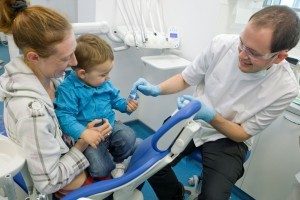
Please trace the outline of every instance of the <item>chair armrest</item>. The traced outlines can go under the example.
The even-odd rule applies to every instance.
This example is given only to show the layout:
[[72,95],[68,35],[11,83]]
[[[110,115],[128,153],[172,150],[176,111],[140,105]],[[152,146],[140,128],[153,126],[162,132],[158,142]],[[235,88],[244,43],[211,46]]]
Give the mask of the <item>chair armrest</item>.
[[162,136],[168,132],[171,128],[179,122],[192,116],[197,113],[200,109],[201,108],[201,104],[199,101],[193,100],[195,101],[192,101],[167,120],[157,131],[153,137],[152,140],[152,145],[155,150],[159,152],[163,152],[166,150],[159,149],[157,145]]

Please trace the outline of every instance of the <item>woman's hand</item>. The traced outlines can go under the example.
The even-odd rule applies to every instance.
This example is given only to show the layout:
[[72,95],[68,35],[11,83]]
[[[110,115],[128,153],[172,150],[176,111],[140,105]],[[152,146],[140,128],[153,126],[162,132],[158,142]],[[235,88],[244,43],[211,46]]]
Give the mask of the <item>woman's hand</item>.
[[103,136],[96,130],[90,129],[85,129],[83,133],[82,133],[80,137],[87,143],[92,146],[92,147],[96,149],[98,144],[103,140],[105,139],[101,137]]
[[89,144],[82,139],[81,139],[77,140],[77,141],[74,146],[76,148],[80,151],[82,152],[87,148]]
[[[95,127],[95,126],[91,128],[94,130],[98,131],[101,136],[103,139],[103,140],[108,137],[111,133],[112,131],[112,127],[107,119],[101,119],[104,120],[103,124],[99,126]],[[98,120],[98,123],[102,121]]]
[[102,120],[96,119],[89,123],[88,123],[87,127],[81,135],[80,137],[88,144],[94,148],[97,148],[98,144],[103,141],[104,141],[107,136],[108,138],[110,131],[111,133],[111,127],[107,120],[105,121],[104,122],[102,126],[97,127],[97,123],[98,124],[102,122]]

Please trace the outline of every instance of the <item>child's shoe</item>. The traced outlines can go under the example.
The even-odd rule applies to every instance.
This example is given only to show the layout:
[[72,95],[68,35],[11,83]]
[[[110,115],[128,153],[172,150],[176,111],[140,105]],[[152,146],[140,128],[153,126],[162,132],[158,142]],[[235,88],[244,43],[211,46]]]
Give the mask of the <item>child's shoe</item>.
[[117,178],[123,176],[123,175],[125,171],[125,165],[122,163],[117,163],[115,169],[111,171],[111,174],[113,178]]

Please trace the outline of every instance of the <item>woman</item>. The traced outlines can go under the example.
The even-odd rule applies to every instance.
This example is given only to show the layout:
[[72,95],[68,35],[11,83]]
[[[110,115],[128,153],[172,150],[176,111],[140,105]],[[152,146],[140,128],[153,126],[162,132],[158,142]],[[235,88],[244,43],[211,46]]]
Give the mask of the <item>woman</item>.
[[[62,139],[62,133],[59,127],[54,111],[53,101],[55,92],[58,82],[55,78],[62,77],[67,66],[75,66],[77,63],[74,53],[76,46],[76,40],[70,24],[65,18],[58,13],[50,9],[38,6],[32,6],[28,7],[25,0],[0,0],[0,31],[13,35],[15,43],[22,52],[23,55],[13,60],[5,66],[5,72],[0,79],[0,96],[4,101],[4,121],[8,136],[16,143],[22,147],[25,154],[29,171],[35,187],[40,193],[50,194],[60,190],[69,191],[77,188],[85,184],[87,179],[84,170],[90,165],[82,153],[88,145],[80,139],[75,144],[70,150]],[[92,127],[98,122],[96,121],[89,124],[87,127],[98,131],[97,143],[104,139],[111,130],[110,124],[105,124],[99,127]]]

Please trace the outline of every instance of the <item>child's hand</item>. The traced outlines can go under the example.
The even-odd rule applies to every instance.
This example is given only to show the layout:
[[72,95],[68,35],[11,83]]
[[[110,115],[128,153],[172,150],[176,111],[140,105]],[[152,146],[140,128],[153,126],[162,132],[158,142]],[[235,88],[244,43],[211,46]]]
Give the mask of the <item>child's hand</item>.
[[138,107],[138,101],[131,99],[129,99],[128,102],[127,106],[127,110],[128,112],[132,112],[136,110]]

